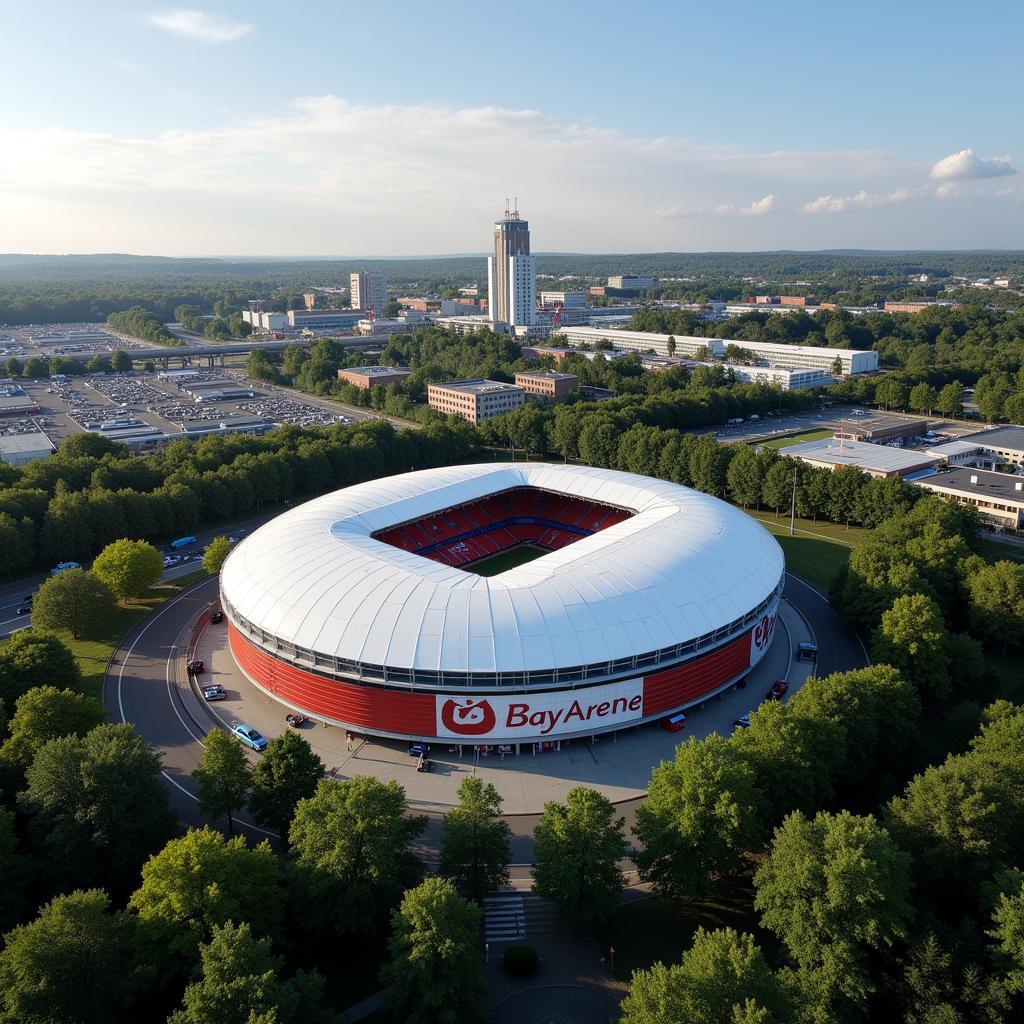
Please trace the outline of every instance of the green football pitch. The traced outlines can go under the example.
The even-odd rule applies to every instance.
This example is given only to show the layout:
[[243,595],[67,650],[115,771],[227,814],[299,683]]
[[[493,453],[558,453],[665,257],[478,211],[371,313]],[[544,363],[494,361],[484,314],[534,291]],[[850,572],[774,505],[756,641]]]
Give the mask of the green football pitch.
[[521,545],[465,567],[466,571],[482,576],[488,577],[497,575],[508,570],[532,561],[548,553],[543,549],[527,545]]

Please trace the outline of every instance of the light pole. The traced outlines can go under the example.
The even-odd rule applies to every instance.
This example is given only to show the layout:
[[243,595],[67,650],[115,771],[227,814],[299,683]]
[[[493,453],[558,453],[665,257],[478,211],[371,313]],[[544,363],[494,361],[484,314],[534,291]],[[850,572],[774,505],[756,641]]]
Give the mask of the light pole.
[[795,534],[795,503],[797,483],[797,466],[794,464],[792,493],[791,504],[791,515],[790,534],[791,536]]

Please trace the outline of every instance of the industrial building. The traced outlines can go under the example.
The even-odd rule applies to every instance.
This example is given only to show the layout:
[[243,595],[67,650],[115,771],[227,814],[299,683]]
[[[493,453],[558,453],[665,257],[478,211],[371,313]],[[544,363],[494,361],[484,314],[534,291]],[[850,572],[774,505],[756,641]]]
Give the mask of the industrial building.
[[525,390],[517,385],[483,379],[467,380],[428,385],[428,406],[444,414],[460,416],[475,426],[484,421],[521,407],[525,404]]
[[358,310],[290,310],[287,314],[287,324],[293,330],[325,328],[352,329],[363,317],[363,313]]
[[1004,528],[1019,529],[1024,519],[1024,477],[1003,473],[959,467],[940,471],[936,474],[913,481],[920,487],[961,504],[977,507],[981,520]]
[[[537,752],[566,739],[591,737],[657,720],[723,692],[759,663],[772,644],[786,565],[778,542],[755,520],[722,500],[666,481],[598,468],[534,463],[443,467],[370,481],[314,499],[271,520],[233,547],[219,579],[230,653],[245,676],[272,699],[324,723],[366,734],[494,749],[511,754]],[[514,549],[533,559],[485,579],[481,562]]]
[[1011,464],[1019,466],[1024,464],[1024,426],[1014,425],[1005,425],[978,433],[960,437],[961,442],[975,444],[984,449],[987,455],[981,462],[993,468],[999,465]]
[[924,435],[929,428],[929,423],[925,420],[891,416],[889,417],[875,417],[862,423],[852,423],[839,427],[835,431],[835,437],[878,444],[887,444],[891,442],[906,442],[912,438]]
[[0,461],[13,466],[19,466],[38,459],[47,457],[55,451],[55,447],[46,434],[40,431],[32,431],[26,433],[0,436]]
[[780,455],[792,457],[814,466],[831,470],[846,466],[857,468],[873,477],[887,477],[898,476],[904,478],[933,470],[941,461],[941,457],[922,452],[836,438],[801,443],[779,449]]
[[376,365],[342,369],[337,370],[338,379],[346,381],[364,390],[368,390],[375,386],[384,386],[401,383],[410,376],[412,371],[406,368]]
[[528,394],[554,400],[566,397],[577,389],[578,385],[577,375],[552,371],[528,371],[515,373],[515,383],[523,389]]

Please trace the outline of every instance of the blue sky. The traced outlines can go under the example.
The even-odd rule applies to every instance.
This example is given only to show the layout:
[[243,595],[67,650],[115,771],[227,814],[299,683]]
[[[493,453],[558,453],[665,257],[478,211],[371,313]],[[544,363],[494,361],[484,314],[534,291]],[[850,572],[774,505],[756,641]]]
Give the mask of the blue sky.
[[507,194],[533,222],[535,249],[596,251],[860,247],[1018,247],[1024,234],[1020,99],[1024,92],[1024,63],[1018,58],[1024,7],[1004,0],[976,10],[941,2],[800,3],[522,2],[515,8],[475,3],[227,2],[199,6],[102,0],[8,0],[4,13],[4,79],[0,107],[7,143],[0,173],[0,251],[127,251],[174,254],[387,255],[482,250]]

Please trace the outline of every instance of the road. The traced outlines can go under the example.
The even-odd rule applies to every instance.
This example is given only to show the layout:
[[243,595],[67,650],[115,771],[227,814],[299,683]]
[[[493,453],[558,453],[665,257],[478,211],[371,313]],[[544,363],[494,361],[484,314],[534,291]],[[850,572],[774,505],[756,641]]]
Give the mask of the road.
[[[129,633],[114,657],[104,683],[103,700],[112,721],[129,721],[161,752],[172,803],[181,820],[192,826],[204,823],[196,804],[195,787],[191,774],[202,756],[201,739],[210,724],[195,721],[177,695],[176,674],[181,671],[181,652],[186,648],[194,618],[216,598],[216,579],[202,581],[173,599]],[[851,635],[821,591],[801,578],[788,574],[786,597],[808,623],[819,644],[821,674],[867,665],[867,655],[859,640]],[[512,833],[513,880],[528,878],[532,856],[532,836],[539,814],[508,815]],[[416,851],[428,862],[435,861],[439,847],[441,815],[428,813],[428,828]],[[630,828],[641,798],[618,803],[618,808]],[[243,819],[240,825],[256,839],[270,834]]]

